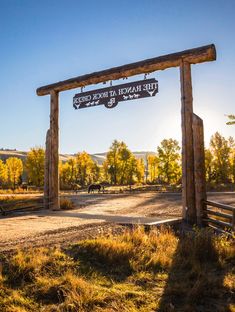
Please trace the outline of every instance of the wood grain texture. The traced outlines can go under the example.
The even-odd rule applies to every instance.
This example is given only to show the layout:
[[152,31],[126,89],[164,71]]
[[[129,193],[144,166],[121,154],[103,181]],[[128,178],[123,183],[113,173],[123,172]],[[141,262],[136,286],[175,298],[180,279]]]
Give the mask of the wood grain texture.
[[181,94],[181,102],[182,142],[182,193],[183,215],[183,219],[192,224],[196,223],[195,191],[194,178],[194,165],[193,134],[193,130],[192,126],[193,122],[193,104],[192,91],[191,70],[190,63],[182,61],[180,68]]
[[59,99],[58,92],[54,91],[51,91],[51,101],[50,124],[50,155],[49,178],[49,191],[50,203],[49,205],[50,209],[55,210],[60,209],[59,200],[59,144]]
[[165,55],[133,63],[127,64],[122,66],[116,67],[101,71],[76,77],[49,85],[43,86],[37,89],[37,95],[41,96],[50,94],[52,90],[59,92],[76,88],[88,85],[95,84],[111,80],[115,80],[132,76],[144,73],[150,73],[159,70],[163,70],[172,67],[176,67],[180,65],[183,60],[191,64],[195,64],[210,61],[214,61],[216,58],[216,50],[214,44],[204,46],[179,52]]
[[50,157],[50,130],[47,131],[46,140],[45,158],[44,173],[44,205],[45,209],[49,209],[49,200],[50,196],[49,191],[49,175]]
[[203,120],[193,113],[193,133],[194,155],[194,175],[195,181],[195,200],[197,219],[197,225],[202,226],[203,219],[207,217],[205,209],[206,193],[206,188],[205,165],[205,156],[204,143],[204,139]]

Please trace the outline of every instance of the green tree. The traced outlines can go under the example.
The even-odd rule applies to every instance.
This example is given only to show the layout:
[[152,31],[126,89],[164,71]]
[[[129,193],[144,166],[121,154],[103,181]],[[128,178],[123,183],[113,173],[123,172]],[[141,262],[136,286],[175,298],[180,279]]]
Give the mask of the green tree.
[[23,163],[21,159],[15,157],[11,157],[6,160],[7,173],[8,177],[8,181],[11,186],[12,186],[14,190],[16,186],[19,183],[21,176],[23,172]]
[[206,175],[206,179],[209,183],[212,182],[214,173],[213,166],[213,156],[210,149],[205,149],[205,165]]
[[123,171],[122,174],[122,178],[123,176],[125,177],[125,181],[124,179],[121,180],[121,184],[123,184],[125,182],[130,185],[134,184],[135,180],[135,176],[137,172],[137,160],[132,154],[128,159],[127,163],[125,167],[125,169],[126,170],[123,175]]
[[126,167],[125,182],[127,184],[131,185],[135,183],[136,182],[141,183],[139,182],[143,182],[144,178],[144,172],[145,168],[143,159],[137,159],[132,153],[129,159],[128,158],[128,163]]
[[3,161],[1,159],[0,162],[0,186],[2,186],[7,183],[7,168]]
[[227,116],[229,120],[226,124],[229,125],[234,125],[235,123],[235,115],[229,115]]
[[144,181],[144,176],[145,168],[144,161],[141,157],[140,159],[137,159],[137,165],[136,172],[135,176],[136,174],[136,179],[138,183],[143,183]]
[[79,184],[84,187],[86,185],[91,183],[96,182],[100,179],[100,172],[101,174],[100,166],[98,166],[86,152],[82,152],[77,154],[75,158],[71,158],[65,162],[60,162],[59,170],[60,176],[60,184],[62,188],[71,188],[75,184]]
[[[120,166],[119,171],[120,174],[119,181],[120,184],[124,184],[128,174],[130,174],[131,170],[132,170],[130,167],[134,168],[133,167],[135,160],[134,162],[134,157],[130,150],[129,150],[124,142],[122,142],[120,143],[119,156],[119,162]],[[128,185],[130,180],[130,175],[128,179]],[[137,165],[135,162],[135,166]],[[126,172],[129,171],[129,173]]]
[[150,178],[150,182],[154,182],[156,180],[158,173],[158,157],[154,155],[148,155],[147,161],[148,165],[148,174]]
[[233,150],[230,153],[230,169],[231,179],[234,184],[235,182],[235,149],[231,149]]
[[31,149],[28,153],[26,159],[25,166],[28,177],[29,182],[38,187],[43,186],[44,182],[44,169],[45,155],[45,151],[44,149],[39,147],[34,147],[36,148],[31,148]]
[[78,171],[75,158],[71,158],[67,160],[69,161],[63,162],[61,161],[59,165],[59,170],[60,184],[61,188],[70,188],[70,190],[75,183],[76,183],[77,175],[77,171]]
[[130,151],[125,143],[115,140],[112,144],[107,154],[105,162],[103,163],[103,167],[104,177],[114,185],[119,184],[132,184],[136,181],[141,181],[143,177],[143,173],[144,167],[142,162],[136,159],[132,152]]
[[177,183],[179,179],[181,174],[180,159],[180,152],[179,154],[180,149],[178,141],[171,139],[164,139],[157,148],[158,166],[159,175],[163,181],[169,184]]
[[95,162],[92,159],[89,154],[88,155],[85,151],[77,154],[75,159],[76,163],[76,182],[80,184],[80,185],[84,187],[86,185],[97,181],[99,177],[97,166]]
[[229,161],[230,169],[230,178],[233,183],[235,183],[235,142],[234,138],[230,137],[229,136],[228,143],[229,141],[230,151]]
[[62,189],[67,188],[72,188],[73,183],[75,183],[76,177],[76,168],[75,170],[76,164],[75,159],[72,159],[72,158],[65,162],[60,161],[59,166],[60,188],[61,187]]
[[76,183],[76,179],[78,168],[77,170],[77,166],[76,159],[72,158],[71,158],[67,161],[66,165],[67,164],[69,169],[68,174],[68,184],[73,185],[71,184]]
[[224,138],[219,132],[217,132],[211,137],[210,144],[210,149],[213,157],[212,162],[214,174],[213,174],[215,182],[218,183],[225,183],[229,181],[230,165],[229,161],[231,149],[229,143],[229,141]]
[[108,152],[106,157],[106,161],[104,163],[104,168],[106,168],[107,172],[110,177],[111,184],[112,184],[116,185],[118,181],[118,177],[120,170],[120,154],[121,144],[123,147],[124,143],[123,142],[119,142],[116,140],[114,140]]
[[100,180],[101,176],[101,166],[100,166],[95,162],[93,162],[93,164],[91,168],[90,177],[90,183],[96,182]]

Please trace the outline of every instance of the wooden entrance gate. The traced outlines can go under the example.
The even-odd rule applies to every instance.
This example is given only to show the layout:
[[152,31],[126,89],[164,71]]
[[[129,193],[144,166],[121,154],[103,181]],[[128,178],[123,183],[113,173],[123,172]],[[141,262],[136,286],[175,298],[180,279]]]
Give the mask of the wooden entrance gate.
[[204,157],[203,123],[201,119],[193,113],[193,103],[191,73],[191,65],[204,62],[216,60],[216,50],[214,44],[205,46],[141,61],[81,76],[41,87],[37,89],[37,95],[41,96],[50,95],[51,102],[50,117],[50,128],[47,133],[45,173],[45,206],[53,210],[60,209],[59,196],[59,174],[58,170],[59,158],[59,93],[63,91],[85,86],[128,77],[141,74],[146,74],[173,67],[180,67],[181,96],[182,144],[182,190],[183,218],[193,224],[195,223],[200,224],[203,216],[203,206],[206,199],[205,184]]

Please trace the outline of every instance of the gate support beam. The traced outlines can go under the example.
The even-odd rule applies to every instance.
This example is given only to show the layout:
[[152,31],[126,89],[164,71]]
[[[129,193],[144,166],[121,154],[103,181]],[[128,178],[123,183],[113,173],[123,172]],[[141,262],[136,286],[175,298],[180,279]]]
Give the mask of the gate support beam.
[[182,128],[182,193],[183,215],[183,219],[192,224],[196,223],[195,197],[194,176],[194,161],[193,138],[193,103],[192,92],[191,69],[189,62],[182,61],[180,67],[181,93],[181,106]]
[[204,143],[204,139],[203,120],[195,114],[193,114],[193,132],[194,154],[194,162],[195,184],[195,199],[197,219],[197,225],[202,227],[203,219],[205,216],[205,208],[206,208],[204,203],[206,199],[206,189],[205,166],[205,156]]
[[115,67],[101,71],[72,78],[62,81],[41,87],[37,89],[37,95],[41,96],[50,94],[52,90],[59,92],[68,90],[89,85],[94,84],[100,83],[111,80],[115,80],[128,77],[145,73],[150,73],[159,70],[164,70],[168,68],[181,66],[180,65],[183,60],[191,64],[195,64],[210,61],[214,61],[216,58],[216,50],[214,44],[204,46],[179,52],[161,56],[133,63],[128,64],[121,66]]
[[52,90],[50,94],[51,98],[50,117],[50,155],[49,178],[49,209],[56,210],[60,209],[59,196],[59,93],[53,90]]

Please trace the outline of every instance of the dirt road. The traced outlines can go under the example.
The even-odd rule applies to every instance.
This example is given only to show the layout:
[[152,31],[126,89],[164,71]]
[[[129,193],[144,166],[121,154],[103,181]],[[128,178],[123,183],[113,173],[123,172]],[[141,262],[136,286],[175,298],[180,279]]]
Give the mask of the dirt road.
[[[164,219],[169,219],[181,216],[181,195],[176,193],[163,193],[148,192],[144,193],[120,194],[93,194],[79,193],[79,195],[69,195],[75,204],[75,209],[67,211],[51,211],[43,210],[31,212],[17,213],[0,218],[0,251],[9,248],[6,246],[14,246],[29,242],[38,244],[37,243],[43,240],[56,240],[60,241],[64,239],[70,240],[69,232],[73,236],[76,231],[92,228],[92,231],[105,223],[149,223]],[[235,193],[214,193],[207,195],[209,199],[220,202],[235,205]]]

